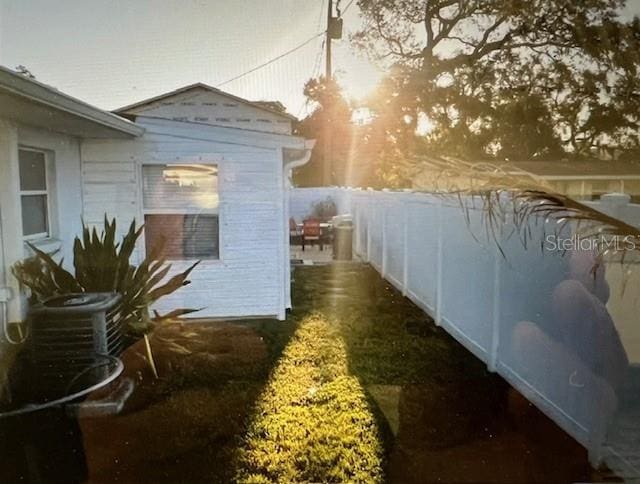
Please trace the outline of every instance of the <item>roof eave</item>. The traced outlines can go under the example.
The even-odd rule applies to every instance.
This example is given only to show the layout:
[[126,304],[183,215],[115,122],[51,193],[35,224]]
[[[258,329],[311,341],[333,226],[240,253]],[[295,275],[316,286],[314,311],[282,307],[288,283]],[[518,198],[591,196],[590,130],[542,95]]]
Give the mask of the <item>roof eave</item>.
[[11,94],[28,100],[32,102],[47,106],[87,120],[127,135],[134,137],[140,136],[145,132],[143,128],[110,112],[102,110],[61,92],[52,87],[14,72],[0,65],[0,89]]

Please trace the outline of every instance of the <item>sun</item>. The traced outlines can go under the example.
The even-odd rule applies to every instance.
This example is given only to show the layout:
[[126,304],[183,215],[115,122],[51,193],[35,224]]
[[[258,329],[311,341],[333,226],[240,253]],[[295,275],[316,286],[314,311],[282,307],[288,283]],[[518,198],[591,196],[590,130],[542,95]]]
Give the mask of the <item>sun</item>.
[[337,69],[336,76],[339,83],[342,87],[346,98],[350,100],[362,101],[373,92],[378,85],[383,76],[383,72],[368,60],[351,54],[345,58],[339,69]]

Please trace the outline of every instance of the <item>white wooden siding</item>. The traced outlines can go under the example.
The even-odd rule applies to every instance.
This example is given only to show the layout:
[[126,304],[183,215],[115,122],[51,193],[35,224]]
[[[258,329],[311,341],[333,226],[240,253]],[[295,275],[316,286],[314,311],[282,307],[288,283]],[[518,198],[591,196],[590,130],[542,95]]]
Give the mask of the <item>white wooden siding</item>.
[[291,134],[291,121],[283,116],[256,107],[207,90],[203,88],[198,87],[127,111],[131,114],[174,120],[194,122],[283,134]]
[[[161,301],[155,309],[163,313],[179,307],[205,308],[194,316],[202,317],[283,316],[284,306],[283,246],[284,214],[281,143],[273,140],[273,135],[257,139],[244,137],[236,130],[213,130],[208,127],[147,119],[147,134],[135,141],[97,140],[84,142],[82,148],[83,169],[84,219],[91,224],[101,224],[105,213],[117,217],[120,236],[125,231],[132,219],[142,221],[140,166],[147,163],[216,163],[219,168],[220,218],[220,260],[203,260],[190,278],[192,283]],[[173,273],[188,267],[193,261],[175,261],[173,265]],[[145,248],[141,244],[135,257],[142,257]]]

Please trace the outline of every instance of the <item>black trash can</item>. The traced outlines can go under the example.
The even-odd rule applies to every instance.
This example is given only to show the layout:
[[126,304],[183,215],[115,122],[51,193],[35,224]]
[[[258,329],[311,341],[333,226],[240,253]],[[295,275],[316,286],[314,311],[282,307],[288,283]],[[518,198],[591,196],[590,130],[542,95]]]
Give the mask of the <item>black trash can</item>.
[[353,259],[352,248],[353,226],[352,221],[348,220],[339,221],[334,227],[333,232],[333,260],[349,261]]

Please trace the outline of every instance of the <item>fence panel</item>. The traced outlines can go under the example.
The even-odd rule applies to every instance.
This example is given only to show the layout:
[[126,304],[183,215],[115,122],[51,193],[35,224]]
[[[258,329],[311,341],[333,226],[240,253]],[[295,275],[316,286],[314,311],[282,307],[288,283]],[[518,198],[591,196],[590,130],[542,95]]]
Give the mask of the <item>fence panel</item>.
[[373,199],[370,199],[370,204],[368,208],[369,212],[368,220],[369,222],[368,236],[369,254],[369,262],[380,272],[384,273],[383,264],[383,238],[385,216],[384,215],[386,208],[382,202],[380,196],[369,195]]
[[[610,292],[623,286],[620,267],[608,263],[596,267],[593,251],[577,250],[564,251],[552,244],[576,235],[576,227],[568,225],[560,233],[557,221],[531,217],[526,228],[517,232],[509,219],[489,233],[478,201],[471,199],[446,199],[425,194],[344,190],[344,212],[353,212],[355,223],[354,250],[428,313],[454,337],[505,379],[587,449],[594,465],[603,460],[627,477],[639,477],[640,459],[640,382],[638,378],[640,343],[637,326],[638,287],[627,288],[628,298]],[[630,205],[605,209],[633,224],[638,206]],[[520,235],[528,234],[526,244]]]
[[457,338],[471,351],[485,361],[490,347],[493,315],[494,263],[495,245],[484,237],[481,219],[482,212],[473,206],[473,199],[464,199],[459,202],[455,200],[444,200],[441,218],[443,247],[442,254],[441,313],[443,326],[450,328],[450,332],[457,333]]
[[385,232],[384,236],[385,244],[385,270],[388,280],[401,290],[404,288],[404,206],[403,200],[393,197],[385,200],[383,203],[386,208],[384,214],[385,218],[384,227]]
[[408,218],[407,245],[407,295],[429,313],[433,318],[436,314],[438,269],[438,208],[440,200],[430,196],[422,195],[412,195],[405,204]]

